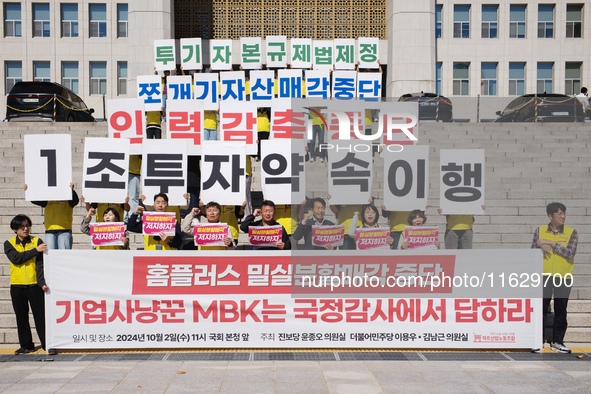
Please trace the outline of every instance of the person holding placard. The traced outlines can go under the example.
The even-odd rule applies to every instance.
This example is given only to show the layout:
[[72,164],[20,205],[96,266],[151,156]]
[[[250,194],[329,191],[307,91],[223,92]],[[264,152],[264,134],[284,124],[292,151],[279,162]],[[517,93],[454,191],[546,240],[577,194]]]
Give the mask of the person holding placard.
[[[427,220],[424,211],[416,209],[410,212],[407,221],[410,226],[424,226]],[[400,242],[399,249],[405,249],[409,248],[410,244],[405,238],[403,233],[400,238]],[[432,243],[440,250],[440,243],[437,239]]]
[[162,137],[161,120],[162,122],[162,113],[159,111],[147,111],[146,114],[146,139],[161,139]]
[[[121,222],[121,218],[119,210],[115,207],[109,207],[102,210],[102,222],[109,223],[117,223]],[[91,235],[91,227],[90,222],[93,216],[97,214],[97,209],[91,206],[88,210],[87,215],[84,216],[79,230],[84,234]],[[129,250],[129,237],[128,232],[126,229],[124,237],[119,238],[123,245],[95,246],[96,250]],[[109,204],[101,204],[105,206]]]
[[[472,228],[475,220],[473,215],[446,215],[445,249],[472,249],[473,232]],[[443,213],[441,208],[437,210],[440,215]],[[482,205],[481,207],[483,211],[486,207]]]
[[[14,354],[18,355],[36,351],[31,332],[29,321],[29,304],[32,311],[36,329],[43,349],[46,349],[45,340],[45,321],[44,292],[50,291],[45,281],[43,267],[43,254],[48,248],[41,239],[30,235],[32,223],[28,216],[20,214],[14,217],[11,222],[10,227],[16,236],[4,242],[4,252],[10,262],[10,293],[13,307],[16,317],[17,329],[20,347]],[[56,354],[56,350],[50,349],[49,354]]]
[[[346,230],[350,228],[352,223],[352,217],[354,217],[354,213],[363,209],[363,205],[330,205],[329,207],[332,212],[336,215],[339,225],[344,225]],[[352,237],[345,233],[344,243],[342,249],[349,250],[356,250],[355,236]],[[361,227],[364,225],[360,219],[358,214],[355,224],[356,227]],[[373,204],[373,199],[371,196],[368,200],[369,204]],[[328,195],[328,200],[330,200],[332,196]]]
[[[351,220],[350,224],[348,228],[348,235],[351,239],[355,240],[357,228],[379,228],[378,222],[379,218],[379,213],[377,207],[371,203],[363,206],[362,209],[363,215],[360,215],[359,211],[355,211]],[[386,237],[386,243],[391,246],[394,241],[392,237]],[[362,225],[360,226],[357,225],[360,216]]]
[[[145,250],[175,250],[179,249],[182,243],[182,238],[179,221],[175,220],[174,236],[169,236],[163,230],[156,236],[144,235]],[[137,233],[144,233],[143,222],[143,214],[145,210],[143,204],[138,206],[134,212],[130,217],[128,223],[128,230]],[[154,211],[160,213],[166,213],[168,208],[168,196],[164,193],[160,193],[154,196]]]
[[[189,234],[194,236],[194,227],[200,223],[198,216],[202,211],[198,208],[193,208],[185,217],[182,222],[181,229],[183,233]],[[210,201],[204,208],[206,220],[210,224],[220,224],[221,206],[216,202]],[[235,249],[231,227],[227,225],[227,233],[224,242],[225,246],[198,246],[198,250],[225,250],[229,249],[231,250]]]
[[390,227],[390,235],[394,241],[392,245],[392,249],[398,249],[399,247],[401,237],[403,236],[404,230],[407,225],[407,220],[411,211],[388,211],[385,205],[382,205],[382,216],[387,217]]
[[[74,183],[69,183],[72,190],[72,198],[68,201],[32,201],[33,204],[44,207],[45,240],[49,249],[72,249],[72,233],[73,209],[79,202],[79,198],[74,189]],[[28,186],[25,184],[23,189],[27,190]]]
[[257,129],[258,135],[257,144],[258,148],[257,152],[256,161],[260,161],[261,157],[261,140],[268,140],[270,135],[270,124],[268,108],[264,108],[260,107],[257,113]]
[[[312,241],[312,226],[333,226],[334,223],[324,218],[326,205],[325,201],[321,198],[314,198],[312,201],[313,207],[312,205],[311,215],[308,213],[303,214],[303,218],[298,224],[297,228],[293,234],[293,238],[298,241],[303,238],[305,241],[303,250],[332,250],[336,248],[328,243],[324,247],[318,246],[313,246]],[[308,200],[304,200],[299,207],[300,211],[305,208]]]
[[[249,233],[249,227],[258,227],[281,226],[281,236],[279,241],[274,244],[274,246],[254,246],[254,250],[273,250],[277,249],[282,250],[291,250],[291,243],[288,235],[284,227],[274,220],[275,210],[275,205],[271,200],[266,200],[262,202],[261,209],[255,209],[253,213],[245,218],[240,227],[243,232]],[[255,217],[261,216],[262,220],[255,222]]]

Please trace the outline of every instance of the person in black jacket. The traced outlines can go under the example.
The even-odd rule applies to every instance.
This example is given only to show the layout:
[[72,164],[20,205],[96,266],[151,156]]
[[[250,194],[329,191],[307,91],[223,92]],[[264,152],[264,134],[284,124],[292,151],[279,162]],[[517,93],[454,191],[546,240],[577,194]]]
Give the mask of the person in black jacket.
[[[279,225],[279,223],[274,220],[275,209],[275,205],[271,200],[266,200],[262,202],[261,209],[256,209],[253,213],[245,218],[240,227],[243,232],[248,233],[248,228],[252,226],[270,226]],[[282,225],[282,240],[277,243],[275,247],[270,246],[262,247],[254,247],[255,250],[290,250],[291,248],[289,237],[284,227]],[[262,220],[254,222],[257,216],[261,216]]]
[[[312,218],[309,213],[305,213],[302,220],[298,224],[298,226],[293,235],[294,239],[299,240],[303,237],[305,239],[304,250],[321,250],[326,249],[331,250],[335,248],[331,245],[327,244],[325,247],[312,245],[312,226],[332,226],[334,223],[324,218],[326,205],[325,201],[321,198],[314,198],[312,201],[313,205],[312,210]],[[308,200],[306,200],[300,205],[300,209],[303,209]]]

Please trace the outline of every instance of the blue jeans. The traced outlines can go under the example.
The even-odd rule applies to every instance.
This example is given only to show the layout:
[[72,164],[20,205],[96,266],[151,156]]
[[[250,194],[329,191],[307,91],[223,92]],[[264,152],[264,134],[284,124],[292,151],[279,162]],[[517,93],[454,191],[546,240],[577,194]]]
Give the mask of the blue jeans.
[[72,249],[72,235],[71,230],[65,230],[54,233],[55,232],[45,232],[45,241],[49,249]]
[[217,130],[215,129],[211,129],[205,128],[204,131],[204,140],[217,140]]
[[125,213],[125,217],[124,219],[126,222],[130,215],[133,214],[139,203],[140,191],[140,175],[136,174],[129,173],[128,180],[128,194],[130,198],[129,204],[130,206],[130,211]]
[[[316,154],[315,146],[316,144],[316,139],[318,139],[318,143],[319,151],[322,144],[324,144],[324,126],[318,125],[313,125],[313,132],[312,141],[310,142],[309,149],[310,157],[315,160]],[[318,153],[320,157],[326,157],[325,152],[326,151]]]

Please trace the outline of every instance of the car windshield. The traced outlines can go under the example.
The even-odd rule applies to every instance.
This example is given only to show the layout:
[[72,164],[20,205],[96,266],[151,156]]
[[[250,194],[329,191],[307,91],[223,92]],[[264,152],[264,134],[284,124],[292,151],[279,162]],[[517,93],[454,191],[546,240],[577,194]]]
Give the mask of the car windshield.
[[10,93],[11,94],[50,94],[52,95],[60,90],[58,86],[52,84],[42,83],[16,83]]

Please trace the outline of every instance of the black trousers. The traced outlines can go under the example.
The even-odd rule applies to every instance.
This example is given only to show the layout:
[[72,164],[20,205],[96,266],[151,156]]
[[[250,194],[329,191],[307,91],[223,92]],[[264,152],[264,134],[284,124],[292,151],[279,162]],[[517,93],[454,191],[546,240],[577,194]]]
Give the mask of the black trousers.
[[16,316],[19,341],[20,347],[33,348],[34,344],[31,332],[31,328],[29,322],[29,305],[30,305],[33,315],[37,333],[40,339],[42,348],[46,350],[45,343],[45,320],[44,297],[44,293],[40,286],[36,285],[11,285],[10,290],[11,297],[14,311]]
[[[544,286],[543,295],[543,334],[547,315],[548,308],[550,304],[551,299],[554,298],[554,316],[552,342],[563,344],[564,338],[567,328],[567,307],[572,285],[572,280],[565,281],[564,278],[560,278],[558,277],[550,277]],[[547,276],[542,279],[546,281]]]

